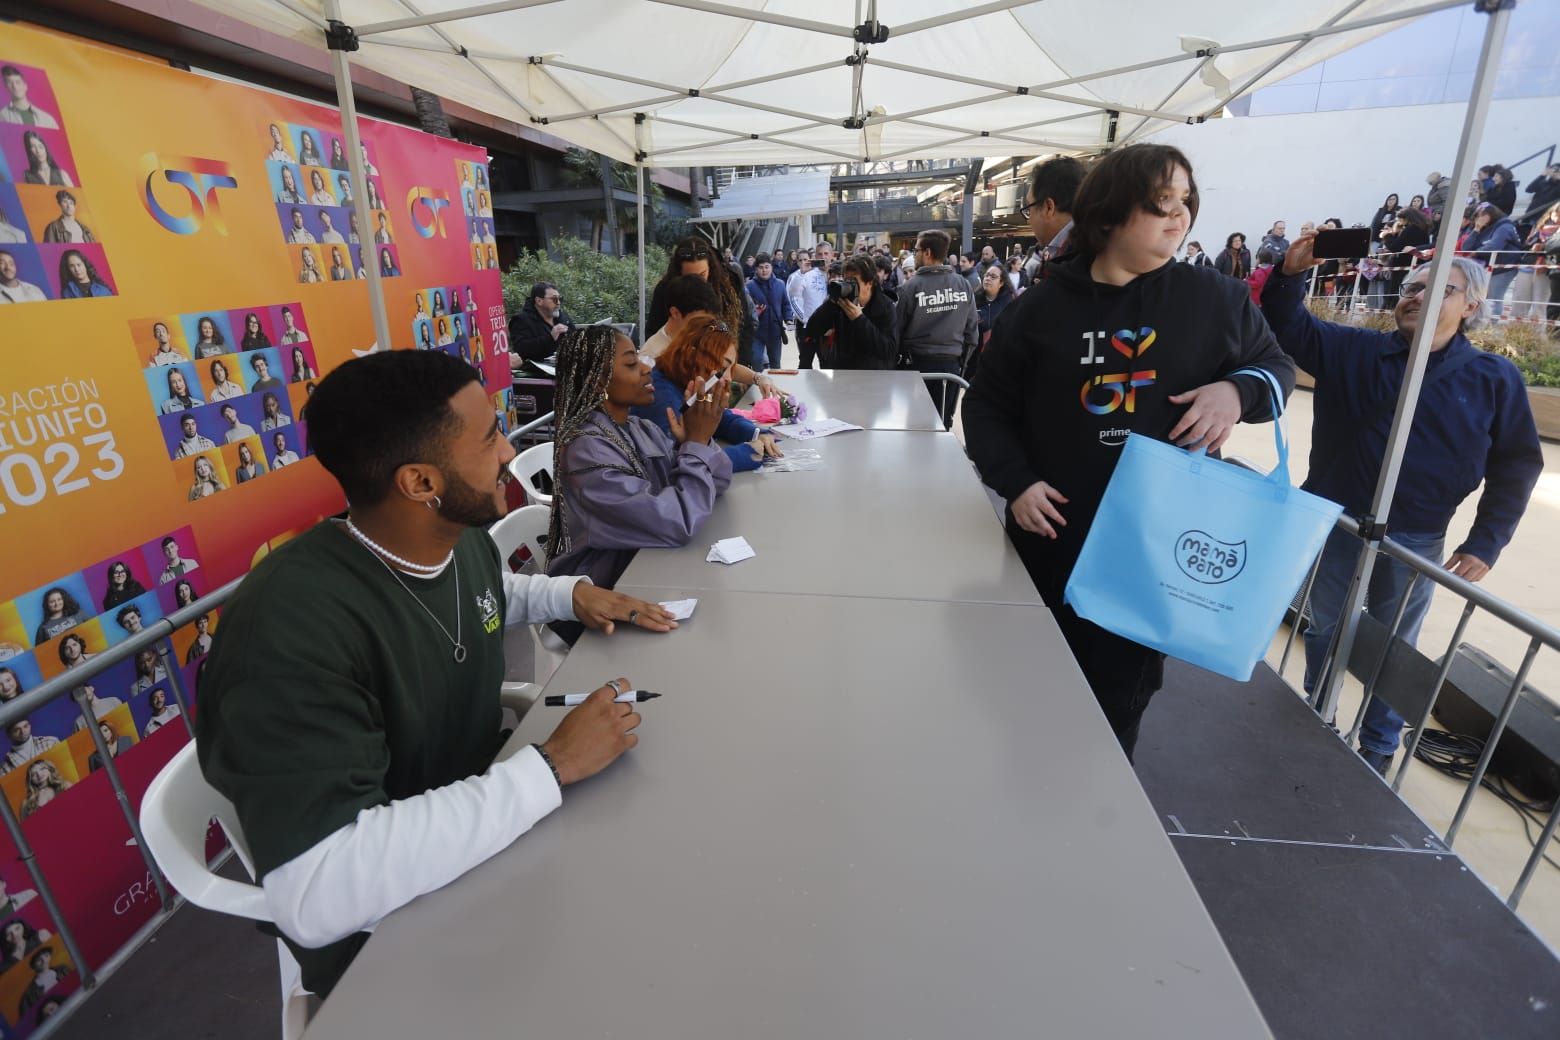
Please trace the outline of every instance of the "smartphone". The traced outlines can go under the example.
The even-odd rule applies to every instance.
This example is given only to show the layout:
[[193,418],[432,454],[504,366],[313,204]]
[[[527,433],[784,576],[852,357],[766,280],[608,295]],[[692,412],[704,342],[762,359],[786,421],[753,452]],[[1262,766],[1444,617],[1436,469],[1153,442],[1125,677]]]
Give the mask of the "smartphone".
[[1370,234],[1369,227],[1339,229],[1324,229],[1317,232],[1313,245],[1313,256],[1317,259],[1357,259],[1369,256]]
[[706,394],[714,388],[720,380],[722,374],[718,372],[710,376],[698,393],[690,396],[686,402],[686,407],[691,407],[701,394]]

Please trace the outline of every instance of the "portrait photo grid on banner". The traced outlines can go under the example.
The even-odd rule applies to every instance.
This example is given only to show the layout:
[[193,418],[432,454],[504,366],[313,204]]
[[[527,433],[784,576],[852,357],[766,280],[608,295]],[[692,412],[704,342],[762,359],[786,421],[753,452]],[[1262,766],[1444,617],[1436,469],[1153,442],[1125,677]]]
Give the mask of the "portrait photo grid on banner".
[[[432,346],[476,367],[496,413],[508,420],[511,377],[486,154],[482,149],[390,123],[361,119],[371,217],[357,226],[339,112],[317,104],[20,23],[7,23],[0,56],[0,341],[10,346],[0,392],[0,672],[0,703],[73,670],[94,668],[123,641],[236,578],[345,505],[340,488],[312,455],[305,412],[310,393],[338,365],[372,351]],[[203,656],[222,630],[214,611],[172,633],[167,654],[141,653],[73,683],[88,701],[89,725],[71,695],[30,711],[6,735],[0,785],[59,904],[62,921],[49,920],[9,839],[0,830],[0,1040],[25,1037],[74,995],[84,968],[98,969],[163,908],[109,779],[110,766],[135,808],[156,774],[190,738],[175,691],[197,712]],[[369,298],[368,263],[387,277],[390,343],[377,342]],[[68,963],[58,936],[67,923],[85,964]],[[80,297],[71,307],[18,306]]]
[[317,383],[319,371],[302,303],[295,301],[283,304],[132,319],[129,337],[144,371],[152,413],[156,415],[168,456],[192,503],[297,463],[309,453],[302,408]]
[[7,103],[0,111],[0,304],[115,296],[115,284],[91,208],[90,186],[84,183],[72,152],[66,124],[46,71],[0,53],[0,82],[5,86]]
[[[46,681],[86,664],[99,654],[199,598],[205,586],[201,554],[189,527],[131,547],[0,604],[0,702],[11,701]],[[104,760],[75,698],[66,696],[9,725],[0,776],[0,790],[28,834],[43,836],[95,785],[100,799],[106,787]],[[107,752],[122,775],[145,742],[163,730],[174,735],[163,743],[168,755],[188,738],[169,674],[170,662],[155,649],[143,649],[136,656],[82,682],[75,690],[84,693]],[[19,1031],[42,1020],[37,1013],[48,998],[61,999],[75,987],[72,974],[59,972],[65,951],[51,942],[53,925],[29,889],[0,895],[10,901],[0,907],[0,1018]],[[219,613],[214,611],[173,635],[171,667],[179,669],[188,697],[194,697],[202,661],[215,635]],[[36,964],[41,949],[51,950],[46,968]],[[8,893],[12,883],[0,872]]]
[[461,183],[460,197],[474,270],[499,270],[491,194],[486,164],[458,159],[456,163]]
[[480,309],[472,285],[431,287],[420,291],[413,298],[414,313],[412,325],[413,343],[417,349],[437,349],[458,358],[475,367],[486,383],[484,371],[486,349],[479,316]]
[[364,263],[375,262],[383,277],[398,277],[401,272],[397,245],[372,145],[365,139],[363,143],[372,247],[365,258],[362,229],[358,225],[350,180],[345,140],[340,132],[272,120],[265,124],[266,165],[270,188],[291,264],[300,285],[367,279]]

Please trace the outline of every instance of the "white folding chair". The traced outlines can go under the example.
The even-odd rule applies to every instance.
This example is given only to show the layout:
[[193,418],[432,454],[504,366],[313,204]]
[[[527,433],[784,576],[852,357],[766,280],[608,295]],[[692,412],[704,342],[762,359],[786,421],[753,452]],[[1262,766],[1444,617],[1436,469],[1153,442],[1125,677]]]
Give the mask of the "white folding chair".
[[[221,877],[209,868],[206,858],[206,838],[211,820],[215,817],[251,879],[255,875],[253,860],[232,804],[206,782],[198,763],[194,740],[181,749],[154,779],[142,799],[140,822],[148,849],[173,888],[198,907],[259,921],[272,921],[261,887]],[[300,1038],[308,1022],[308,995],[303,987],[300,967],[284,943],[277,939],[282,1005],[282,1035],[285,1040]]]
[[[251,879],[255,876],[253,859],[232,804],[207,782],[199,766],[194,740],[183,747],[153,780],[142,799],[140,821],[147,848],[172,887],[192,903],[204,909],[267,922],[273,921],[262,887],[222,877],[211,870],[206,859],[206,839],[211,819],[216,819]],[[299,1040],[308,1024],[308,993],[303,986],[300,967],[285,944],[278,938],[283,1040]],[[528,683],[503,683],[500,703],[521,716],[534,701],[541,687]]]
[[[548,562],[546,540],[550,522],[550,507],[542,505],[527,505],[511,512],[488,529],[504,563],[523,545],[528,550],[537,573],[545,573]],[[551,669],[544,668],[538,661],[538,678],[552,673],[570,648],[544,624],[532,628],[541,649],[552,656]],[[531,449],[511,462],[511,467],[522,458],[536,449]]]
[[515,456],[509,464],[509,470],[514,479],[519,482],[525,492],[528,504],[551,506],[552,494],[542,491],[536,479],[538,474],[546,473],[551,487],[553,478],[552,465],[554,445],[550,442],[533,446]]
[[538,573],[545,573],[548,562],[546,542],[550,521],[550,507],[545,505],[526,505],[509,513],[490,527],[488,532],[498,548],[501,559],[507,562],[512,555],[522,547],[527,548]]

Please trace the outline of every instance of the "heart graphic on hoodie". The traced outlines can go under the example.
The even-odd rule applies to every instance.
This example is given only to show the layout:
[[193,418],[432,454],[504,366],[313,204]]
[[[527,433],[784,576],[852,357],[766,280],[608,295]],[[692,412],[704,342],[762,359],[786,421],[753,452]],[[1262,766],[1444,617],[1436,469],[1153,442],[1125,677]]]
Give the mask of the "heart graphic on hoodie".
[[[1108,415],[1123,407],[1129,413],[1135,412],[1135,392],[1137,388],[1151,385],[1156,381],[1157,370],[1138,370],[1125,373],[1119,373],[1097,376],[1085,380],[1080,392],[1080,401],[1086,411],[1095,415]],[[1111,343],[1114,348],[1130,360],[1134,360],[1148,350],[1158,338],[1155,329],[1144,327],[1135,333],[1128,329],[1117,330],[1112,336]],[[1109,395],[1104,401],[1091,401],[1091,391],[1102,390]]]

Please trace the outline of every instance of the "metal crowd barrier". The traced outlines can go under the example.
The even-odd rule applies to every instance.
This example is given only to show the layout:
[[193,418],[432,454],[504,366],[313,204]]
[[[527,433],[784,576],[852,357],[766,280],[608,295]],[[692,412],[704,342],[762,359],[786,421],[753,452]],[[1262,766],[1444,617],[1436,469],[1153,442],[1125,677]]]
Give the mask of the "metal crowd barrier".
[[[1379,312],[1392,310],[1385,302],[1398,296],[1390,281],[1394,275],[1399,283],[1428,260],[1423,250],[1412,248],[1395,252],[1381,251],[1361,259],[1375,261],[1384,265],[1395,258],[1407,257],[1408,266],[1382,271],[1384,277],[1367,281],[1360,262],[1351,262],[1353,271],[1342,271],[1338,274],[1313,277],[1311,291],[1312,299],[1329,299],[1347,311]],[[1530,276],[1548,283],[1550,270],[1543,255],[1520,250],[1492,250],[1460,251],[1456,255],[1472,258],[1487,256],[1493,261],[1496,255],[1522,251],[1527,259],[1519,263],[1491,263],[1487,265],[1492,272],[1517,271],[1517,276],[1511,287],[1513,297],[1508,304],[1504,303],[1500,315],[1491,315],[1491,321],[1506,323],[1522,321],[1560,328],[1560,320],[1552,320],[1547,316],[1551,305],[1560,306],[1560,299],[1542,298],[1524,299],[1517,297],[1525,268],[1534,269]],[[1322,283],[1328,279],[1334,280],[1334,292],[1322,293]],[[1347,292],[1338,292],[1339,279],[1350,286]],[[1530,281],[1528,289],[1536,293],[1538,288]],[[1372,305],[1378,299],[1382,301],[1383,306]],[[1495,303],[1493,295],[1488,302]]]
[[[1481,609],[1529,637],[1528,646],[1451,823],[1443,835],[1448,848],[1452,846],[1510,720],[1540,647],[1560,651],[1560,630],[1445,569],[1439,561],[1430,560],[1407,549],[1388,537],[1382,541],[1380,552],[1415,571],[1415,578],[1403,595],[1376,660],[1364,684],[1364,697],[1345,742],[1353,746],[1404,618],[1411,593],[1419,581],[1428,580],[1464,601],[1464,606],[1439,666],[1424,709],[1417,719],[1408,720],[1412,734],[1390,784],[1395,792],[1401,792],[1404,775],[1412,762],[1437,699],[1445,683],[1474,611]],[[1560,823],[1560,800],[1557,800],[1508,898],[1508,907],[1517,908]],[[1319,555],[1294,616],[1277,671],[1283,678],[1320,561]],[[1317,707],[1317,697],[1326,687],[1331,672],[1347,665],[1337,660],[1338,636],[1344,622],[1340,617],[1311,698],[1312,706]],[[1338,528],[1358,538],[1359,525],[1346,514],[1338,520]]]
[[[160,897],[162,909],[95,971],[86,961],[30,843],[8,799],[0,796],[0,811],[6,827],[69,956],[80,973],[82,991],[89,991],[116,970],[155,933],[184,900],[171,890],[144,842],[138,817],[109,748],[98,727],[84,687],[85,682],[148,648],[156,648],[187,732],[194,737],[189,698],[170,637],[177,630],[226,603],[242,579],[237,579],[163,618],[133,636],[0,706],[0,732],[64,696],[74,697],[130,831]],[[65,1008],[31,1035],[42,1040],[61,1027],[78,1002],[67,1001]]]
[[[939,384],[936,395],[938,411],[940,416],[945,405],[949,386],[953,385],[955,394],[960,390],[969,390],[971,385],[967,380],[958,375],[947,373],[920,373],[922,380],[929,384],[934,383]],[[932,387],[928,386],[929,393]]]
[[508,440],[517,447],[526,436],[535,431],[551,424],[555,417],[555,412],[549,412],[515,429],[508,434]]

